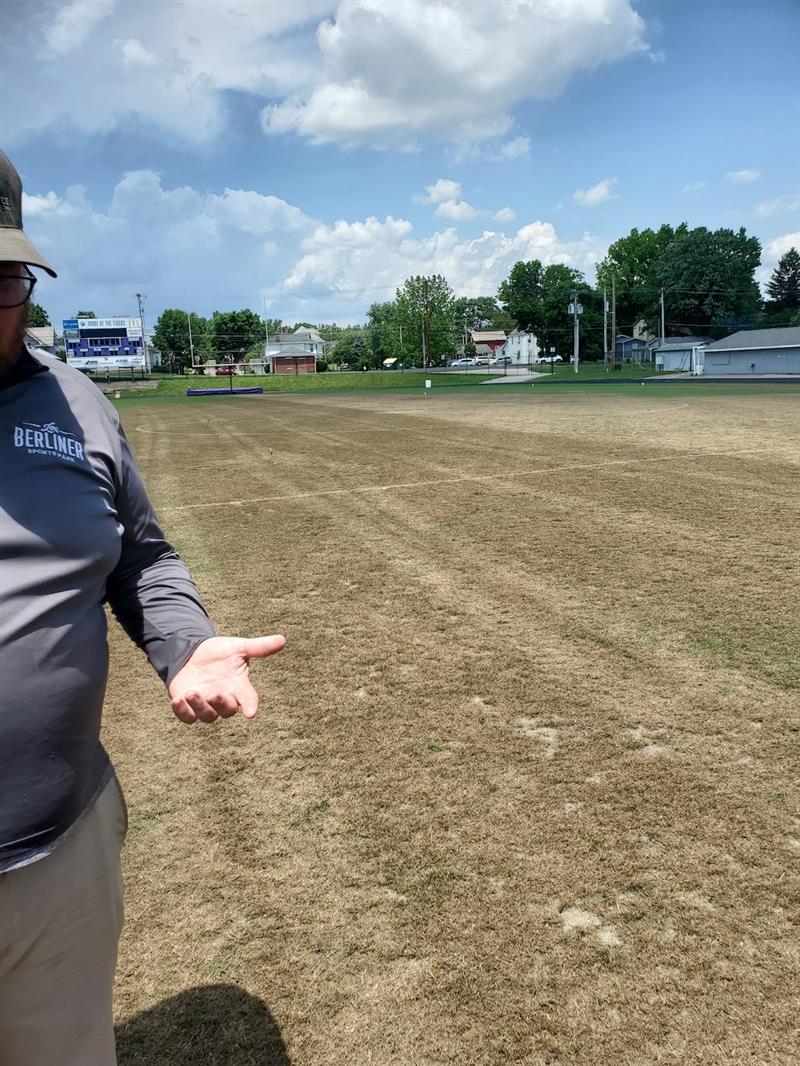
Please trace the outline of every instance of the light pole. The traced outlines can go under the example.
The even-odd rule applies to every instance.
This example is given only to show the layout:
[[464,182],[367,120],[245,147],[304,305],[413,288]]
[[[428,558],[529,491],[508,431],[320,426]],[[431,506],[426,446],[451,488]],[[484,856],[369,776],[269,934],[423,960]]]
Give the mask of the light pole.
[[144,302],[145,296],[137,292],[135,295],[137,299],[139,312],[140,325],[142,333],[142,348],[144,365],[144,369],[149,370],[149,356],[145,323],[144,314]]

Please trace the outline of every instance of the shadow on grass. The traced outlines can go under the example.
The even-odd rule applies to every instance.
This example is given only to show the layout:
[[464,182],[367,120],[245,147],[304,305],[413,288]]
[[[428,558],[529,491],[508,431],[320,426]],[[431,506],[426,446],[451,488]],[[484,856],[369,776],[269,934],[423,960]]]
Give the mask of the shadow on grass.
[[278,1024],[262,1001],[235,986],[218,984],[189,989],[156,1005],[116,1027],[118,1066],[257,1066],[291,1066]]

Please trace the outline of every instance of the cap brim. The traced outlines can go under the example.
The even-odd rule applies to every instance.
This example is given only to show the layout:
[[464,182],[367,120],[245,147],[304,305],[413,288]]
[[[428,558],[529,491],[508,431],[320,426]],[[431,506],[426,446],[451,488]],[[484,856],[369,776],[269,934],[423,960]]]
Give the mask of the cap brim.
[[57,277],[56,271],[52,267],[36,250],[23,231],[15,228],[5,227],[0,227],[0,262],[19,262],[32,266],[40,267],[53,277]]

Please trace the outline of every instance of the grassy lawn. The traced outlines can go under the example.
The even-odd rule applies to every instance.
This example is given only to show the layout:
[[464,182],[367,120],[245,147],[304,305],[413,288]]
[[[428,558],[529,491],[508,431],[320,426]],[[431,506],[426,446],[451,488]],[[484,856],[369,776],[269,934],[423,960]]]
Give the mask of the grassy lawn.
[[[269,393],[352,391],[356,390],[394,388],[423,388],[426,379],[431,379],[435,387],[477,384],[493,375],[460,374],[456,373],[432,374],[421,371],[395,372],[368,371],[364,372],[330,372],[308,375],[271,375],[263,376],[249,375],[233,376],[233,388],[259,386]],[[126,397],[137,398],[172,396],[185,396],[187,388],[211,388],[228,389],[228,377],[154,375],[148,383],[151,387],[139,389],[126,387],[122,390]],[[152,382],[156,382],[156,389],[152,387]]]
[[602,380],[610,382],[620,378],[643,377],[653,376],[653,370],[651,365],[640,366],[625,363],[620,371],[606,370],[602,362],[581,362],[577,376],[571,364],[567,363],[555,365],[552,375],[548,366],[540,366],[535,369],[546,375],[547,379],[555,382],[574,381],[595,381]]

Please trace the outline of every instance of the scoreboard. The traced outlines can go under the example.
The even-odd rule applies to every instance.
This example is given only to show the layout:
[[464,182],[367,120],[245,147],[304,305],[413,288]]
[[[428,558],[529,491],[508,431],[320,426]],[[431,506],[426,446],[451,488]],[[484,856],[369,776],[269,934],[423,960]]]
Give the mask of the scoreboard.
[[63,331],[68,364],[82,370],[103,370],[108,368],[149,369],[146,363],[140,319],[135,317],[116,317],[112,318],[77,318],[63,321]]

